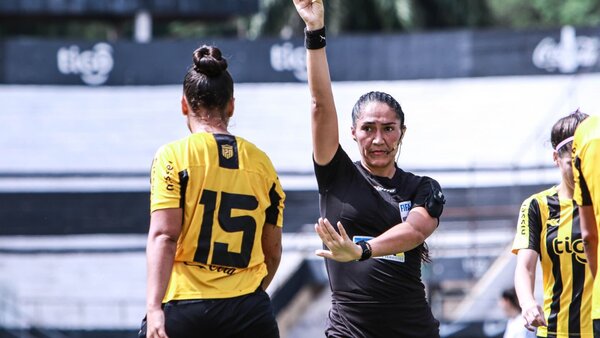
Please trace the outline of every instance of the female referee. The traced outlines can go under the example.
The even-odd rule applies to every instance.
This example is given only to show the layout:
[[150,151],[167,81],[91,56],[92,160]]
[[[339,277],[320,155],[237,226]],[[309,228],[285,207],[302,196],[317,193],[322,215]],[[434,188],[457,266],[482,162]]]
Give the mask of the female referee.
[[352,137],[356,140],[361,157],[361,161],[353,162],[339,144],[338,124],[325,49],[326,39],[324,20],[324,8],[322,0],[293,0],[297,11],[306,24],[305,37],[309,88],[312,99],[311,115],[314,165],[321,201],[320,210],[322,216],[314,226],[326,248],[316,253],[325,259],[332,292],[332,302],[325,333],[327,337],[439,337],[439,323],[433,316],[426,300],[424,286],[421,281],[421,262],[429,257],[424,241],[437,228],[445,199],[438,183],[430,178],[417,176],[402,170],[395,163],[406,129],[403,111],[397,101],[387,93],[371,92],[360,97],[352,112]]
[[[571,149],[574,134],[577,127],[588,115],[577,111],[558,120],[551,129],[551,144],[554,149],[553,158],[560,171],[562,178],[560,184],[533,195],[525,200],[521,206],[515,239],[512,250],[517,256],[517,264],[515,272],[515,285],[526,326],[532,331],[537,328],[537,337],[593,337],[591,309],[593,280],[585,256],[580,225],[579,211],[573,199],[574,188]],[[542,307],[534,299],[534,286],[537,262],[539,258],[543,277],[544,298]]]
[[234,110],[233,81],[227,69],[227,62],[215,46],[202,46],[193,53],[193,62],[184,79],[181,109],[192,135],[165,145],[158,150],[154,159],[151,176],[151,217],[147,248],[147,316],[140,331],[140,337],[157,338],[237,337],[280,337],[269,297],[265,292],[278,267],[281,255],[281,234],[284,194],[273,166],[266,154],[244,139],[229,133],[227,127]]

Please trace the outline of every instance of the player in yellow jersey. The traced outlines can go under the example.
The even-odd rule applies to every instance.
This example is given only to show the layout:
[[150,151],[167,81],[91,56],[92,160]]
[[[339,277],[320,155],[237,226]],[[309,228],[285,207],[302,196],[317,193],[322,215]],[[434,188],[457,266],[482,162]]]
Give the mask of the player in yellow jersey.
[[151,176],[151,217],[147,248],[147,313],[140,332],[140,337],[157,338],[237,337],[280,337],[270,300],[265,290],[273,278],[279,264],[281,253],[282,214],[285,196],[273,166],[267,155],[245,139],[229,133],[227,127],[234,110],[233,81],[227,69],[227,62],[216,47],[202,46],[193,53],[194,63],[185,76],[181,107],[192,135],[165,145],[158,150],[154,159]]
[[574,198],[579,207],[581,218],[582,231],[585,245],[585,249],[590,268],[595,278],[592,311],[592,317],[594,325],[594,332],[596,337],[600,337],[600,279],[596,275],[598,263],[598,231],[597,227],[600,223],[600,116],[591,116],[579,125],[575,133],[573,144],[573,161],[575,184]]
[[[531,196],[521,206],[516,235],[513,245],[513,253],[518,254],[515,275],[515,286],[527,327],[531,330],[537,329],[537,336],[551,338],[572,337],[593,338],[593,331],[591,317],[591,307],[593,278],[587,266],[580,226],[578,209],[573,200],[574,183],[571,162],[571,153],[572,137],[578,125],[588,116],[578,111],[558,120],[554,125],[551,132],[551,143],[554,149],[553,158],[561,173],[561,180],[560,184]],[[543,277],[544,300],[541,307],[534,298],[534,285],[537,260],[540,260]]]

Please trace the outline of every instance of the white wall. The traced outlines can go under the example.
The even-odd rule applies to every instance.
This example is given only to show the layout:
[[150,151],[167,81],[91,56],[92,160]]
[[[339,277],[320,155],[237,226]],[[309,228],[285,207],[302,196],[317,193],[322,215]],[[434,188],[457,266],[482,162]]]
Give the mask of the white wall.
[[[350,136],[350,112],[355,101],[364,91],[377,90],[389,92],[401,103],[405,112],[408,131],[402,149],[400,166],[407,169],[421,169],[452,168],[467,168],[551,165],[551,151],[548,140],[550,127],[559,118],[579,107],[585,112],[599,114],[600,108],[597,91],[600,86],[600,73],[574,76],[504,77],[464,79],[380,82],[340,82],[334,84],[334,93],[340,118],[341,143],[354,159],[358,159],[356,147]],[[0,150],[0,172],[52,172],[87,171],[148,172],[155,149],[163,143],[186,136],[188,132],[180,112],[181,86],[135,87],[104,87],[0,86]],[[230,127],[231,132],[254,142],[270,155],[277,169],[284,172],[312,172],[308,89],[306,84],[240,84],[235,87],[236,111]],[[453,186],[551,182],[558,179],[556,169],[549,172],[489,173],[437,173],[431,174]],[[314,179],[309,175],[285,177],[281,180],[291,188],[314,187]],[[131,185],[147,189],[146,179]],[[6,183],[0,182],[0,188],[8,189]]]

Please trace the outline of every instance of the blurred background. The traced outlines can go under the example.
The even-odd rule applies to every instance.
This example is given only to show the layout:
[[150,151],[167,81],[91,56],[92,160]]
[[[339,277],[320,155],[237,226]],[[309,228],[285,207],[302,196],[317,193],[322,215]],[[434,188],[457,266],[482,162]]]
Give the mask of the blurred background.
[[[145,242],[149,218],[149,169],[156,148],[188,134],[180,109],[181,84],[195,47],[209,43],[221,48],[228,60],[235,86],[236,110],[229,130],[257,144],[271,157],[287,194],[282,263],[270,290],[283,337],[322,337],[331,295],[322,260],[312,253],[322,245],[311,227],[318,216],[318,199],[311,161],[309,103],[301,22],[290,0],[0,0],[0,337],[87,337],[118,338],[135,336],[145,312]],[[560,182],[559,170],[553,166],[549,135],[554,121],[578,108],[591,115],[600,113],[600,3],[595,0],[562,1],[548,0],[326,0],[329,62],[340,123],[342,145],[354,159],[360,158],[350,135],[350,110],[360,95],[374,89],[391,93],[403,106],[408,128],[398,165],[403,169],[438,179],[445,191],[447,203],[439,228],[428,240],[434,262],[423,266],[423,280],[443,337],[502,337],[507,318],[498,304],[502,290],[513,285],[514,258],[510,251],[520,204],[527,196]]]

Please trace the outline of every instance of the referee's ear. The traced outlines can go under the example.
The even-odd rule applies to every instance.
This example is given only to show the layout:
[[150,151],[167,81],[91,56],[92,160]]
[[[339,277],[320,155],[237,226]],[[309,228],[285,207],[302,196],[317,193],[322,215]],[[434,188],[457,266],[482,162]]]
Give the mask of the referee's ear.
[[401,144],[406,133],[407,129],[406,125],[403,125],[401,128],[401,135],[399,141],[398,145],[399,144]]

